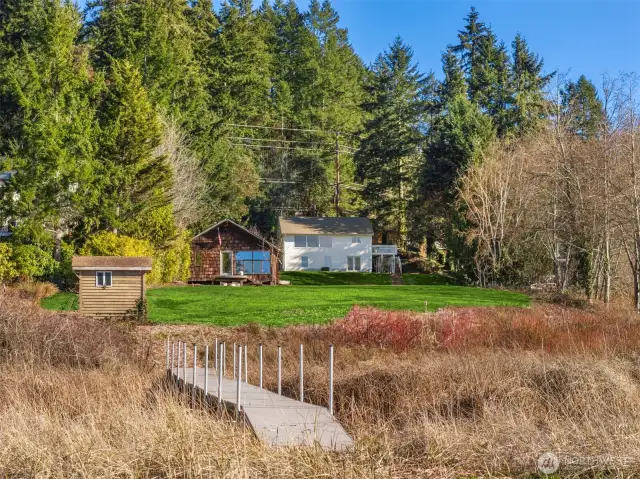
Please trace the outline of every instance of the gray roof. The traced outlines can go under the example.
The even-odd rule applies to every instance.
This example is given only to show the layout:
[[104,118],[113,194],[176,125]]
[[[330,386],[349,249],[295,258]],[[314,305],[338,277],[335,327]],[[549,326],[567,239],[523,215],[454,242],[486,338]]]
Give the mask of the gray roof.
[[369,219],[365,217],[292,217],[288,218],[279,218],[279,226],[281,234],[286,235],[297,234],[320,235],[326,234],[333,235],[373,235],[373,230],[372,225]]
[[98,270],[103,269],[145,271],[151,270],[152,264],[152,257],[135,257],[113,256],[73,256],[72,261],[72,270]]

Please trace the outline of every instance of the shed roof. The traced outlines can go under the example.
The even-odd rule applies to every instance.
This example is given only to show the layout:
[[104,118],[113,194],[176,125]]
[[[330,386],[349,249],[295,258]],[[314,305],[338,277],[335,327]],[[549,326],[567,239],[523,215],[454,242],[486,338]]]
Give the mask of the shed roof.
[[280,217],[279,222],[280,231],[283,235],[296,234],[301,234],[318,235],[322,234],[343,235],[373,235],[373,228],[369,219],[365,217],[294,217],[286,218]]
[[135,257],[113,256],[73,256],[72,261],[72,270],[99,270],[103,269],[116,270],[145,271],[150,271],[152,266],[152,257]]

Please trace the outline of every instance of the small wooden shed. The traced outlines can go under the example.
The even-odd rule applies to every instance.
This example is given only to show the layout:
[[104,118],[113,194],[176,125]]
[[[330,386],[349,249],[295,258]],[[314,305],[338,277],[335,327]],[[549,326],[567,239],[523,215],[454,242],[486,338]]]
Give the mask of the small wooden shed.
[[122,317],[129,311],[136,308],[138,301],[145,298],[145,274],[152,270],[152,258],[148,257],[92,256],[73,256],[72,261],[72,269],[79,279],[79,311],[87,315],[105,317]]
[[256,232],[253,232],[228,219],[215,224],[192,239],[192,251],[190,283],[217,283],[243,284],[247,283],[258,284],[276,284],[278,280],[278,259],[279,249]]

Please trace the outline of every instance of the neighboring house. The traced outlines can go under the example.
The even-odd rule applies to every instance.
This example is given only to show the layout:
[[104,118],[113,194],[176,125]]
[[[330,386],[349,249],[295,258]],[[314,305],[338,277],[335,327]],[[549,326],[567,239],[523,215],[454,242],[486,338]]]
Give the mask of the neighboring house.
[[234,283],[275,284],[278,280],[278,264],[279,248],[268,241],[258,234],[239,225],[231,220],[227,219],[216,224],[194,237],[192,241],[191,264],[190,269],[191,273],[189,281],[193,283],[204,282]]
[[372,271],[372,257],[373,247],[372,243],[373,231],[372,225],[368,218],[354,217],[292,217],[279,219],[279,233],[283,247],[283,258],[282,265],[284,271],[324,270],[337,271]]
[[130,311],[135,309],[139,301],[145,297],[145,274],[152,270],[152,258],[148,257],[92,256],[73,256],[72,261],[72,269],[79,279],[79,311],[87,315],[103,317],[122,317]]

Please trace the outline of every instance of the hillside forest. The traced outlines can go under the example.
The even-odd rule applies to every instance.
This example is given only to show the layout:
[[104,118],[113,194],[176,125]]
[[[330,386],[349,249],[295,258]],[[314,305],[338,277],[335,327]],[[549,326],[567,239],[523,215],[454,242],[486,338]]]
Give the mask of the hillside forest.
[[442,44],[441,72],[425,72],[414,60],[412,47],[396,37],[370,66],[359,57],[329,0],[311,0],[305,12],[290,1],[227,0],[214,6],[210,0],[91,0],[83,10],[67,0],[4,0],[0,8],[0,220],[12,233],[0,242],[0,280],[45,279],[71,284],[70,257],[74,254],[152,255],[156,264],[151,282],[164,283],[188,278],[190,237],[219,220],[230,217],[272,238],[278,216],[370,216],[383,242],[392,242],[424,272],[446,272],[476,285],[517,287],[539,283],[607,302],[616,296],[631,297],[640,310],[640,226],[639,79],[632,72],[594,79],[545,70],[542,58],[530,49],[524,36],[500,40],[474,7]]

